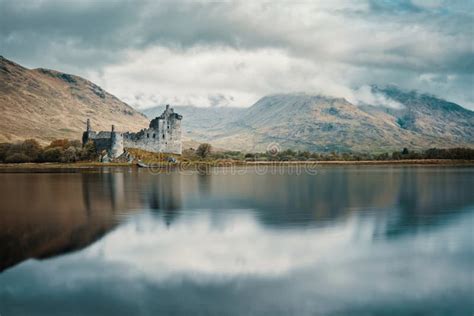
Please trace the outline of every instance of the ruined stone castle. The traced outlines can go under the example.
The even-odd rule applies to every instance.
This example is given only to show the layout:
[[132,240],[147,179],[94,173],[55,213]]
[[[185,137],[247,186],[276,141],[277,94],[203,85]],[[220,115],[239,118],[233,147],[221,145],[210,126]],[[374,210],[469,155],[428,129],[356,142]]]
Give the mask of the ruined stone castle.
[[165,111],[159,116],[150,121],[149,127],[136,133],[132,132],[121,132],[115,131],[114,125],[112,125],[111,131],[103,131],[97,132],[92,130],[89,118],[87,122],[86,130],[83,134],[83,146],[89,141],[93,141],[99,154],[105,151],[110,158],[116,158],[123,154],[125,148],[137,148],[152,152],[181,154],[182,150],[181,135],[181,124],[182,116],[174,112],[174,110],[167,105]]

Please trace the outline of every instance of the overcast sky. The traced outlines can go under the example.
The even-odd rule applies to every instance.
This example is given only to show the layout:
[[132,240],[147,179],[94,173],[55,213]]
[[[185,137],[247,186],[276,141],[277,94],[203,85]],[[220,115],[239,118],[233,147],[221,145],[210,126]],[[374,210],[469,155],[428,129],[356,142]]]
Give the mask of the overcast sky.
[[30,68],[45,67],[80,75],[93,81],[131,105],[142,108],[165,103],[177,105],[191,104],[201,106],[228,105],[249,106],[266,94],[290,92],[307,92],[343,97],[353,100],[368,98],[366,86],[372,84],[395,84],[403,88],[432,93],[474,110],[474,41],[474,0],[458,1],[454,0],[346,1],[339,0],[313,1],[171,1],[140,1],[0,0],[0,54]]

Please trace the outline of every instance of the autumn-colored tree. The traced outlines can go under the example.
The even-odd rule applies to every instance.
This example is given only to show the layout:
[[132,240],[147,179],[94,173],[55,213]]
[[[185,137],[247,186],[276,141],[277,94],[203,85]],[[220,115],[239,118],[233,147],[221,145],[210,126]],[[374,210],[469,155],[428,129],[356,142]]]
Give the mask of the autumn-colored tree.
[[59,147],[63,149],[65,149],[69,147],[70,145],[70,143],[68,139],[56,139],[52,141],[48,147],[48,148],[52,148]]

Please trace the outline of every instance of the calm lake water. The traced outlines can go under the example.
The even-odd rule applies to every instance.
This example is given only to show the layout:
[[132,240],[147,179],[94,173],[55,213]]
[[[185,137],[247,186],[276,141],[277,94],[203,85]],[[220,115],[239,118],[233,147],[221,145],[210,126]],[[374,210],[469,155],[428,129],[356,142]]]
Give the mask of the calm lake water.
[[348,167],[320,167],[317,173],[295,175],[290,169],[279,172],[245,169],[234,172],[188,173],[152,174],[149,170],[123,169],[73,170],[59,173],[46,170],[41,173],[1,172],[0,180],[0,315],[384,315],[472,315],[474,311],[474,167],[451,167],[352,166]]

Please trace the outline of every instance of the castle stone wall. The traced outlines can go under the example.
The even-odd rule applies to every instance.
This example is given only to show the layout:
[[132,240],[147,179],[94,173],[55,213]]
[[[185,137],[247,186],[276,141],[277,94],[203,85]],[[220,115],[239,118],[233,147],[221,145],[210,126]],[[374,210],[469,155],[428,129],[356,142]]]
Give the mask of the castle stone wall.
[[96,149],[98,153],[102,153],[104,151],[110,152],[109,151],[111,147],[111,139],[109,138],[97,138],[92,140],[95,143]]
[[181,135],[181,119],[171,119],[169,120],[161,119],[152,123],[155,125],[150,124],[150,126],[155,126],[143,130],[138,133],[124,133],[124,148],[138,148],[152,152],[164,152],[168,153],[181,154],[182,150]]
[[102,131],[98,133],[91,130],[89,120],[87,124],[87,130],[83,135],[83,144],[90,140],[94,142],[97,148],[98,152],[107,151],[110,157],[116,158],[122,154],[125,148],[137,148],[152,152],[157,152],[178,154],[182,154],[181,131],[181,122],[182,116],[174,112],[174,110],[167,105],[166,109],[161,116],[157,117],[150,122],[149,128],[140,131],[136,133],[130,132],[121,133],[115,132],[113,125],[111,132]]
[[117,132],[113,132],[111,136],[110,143],[111,141],[110,145],[109,156],[115,158],[120,156],[124,151],[124,145],[123,138],[122,134]]

